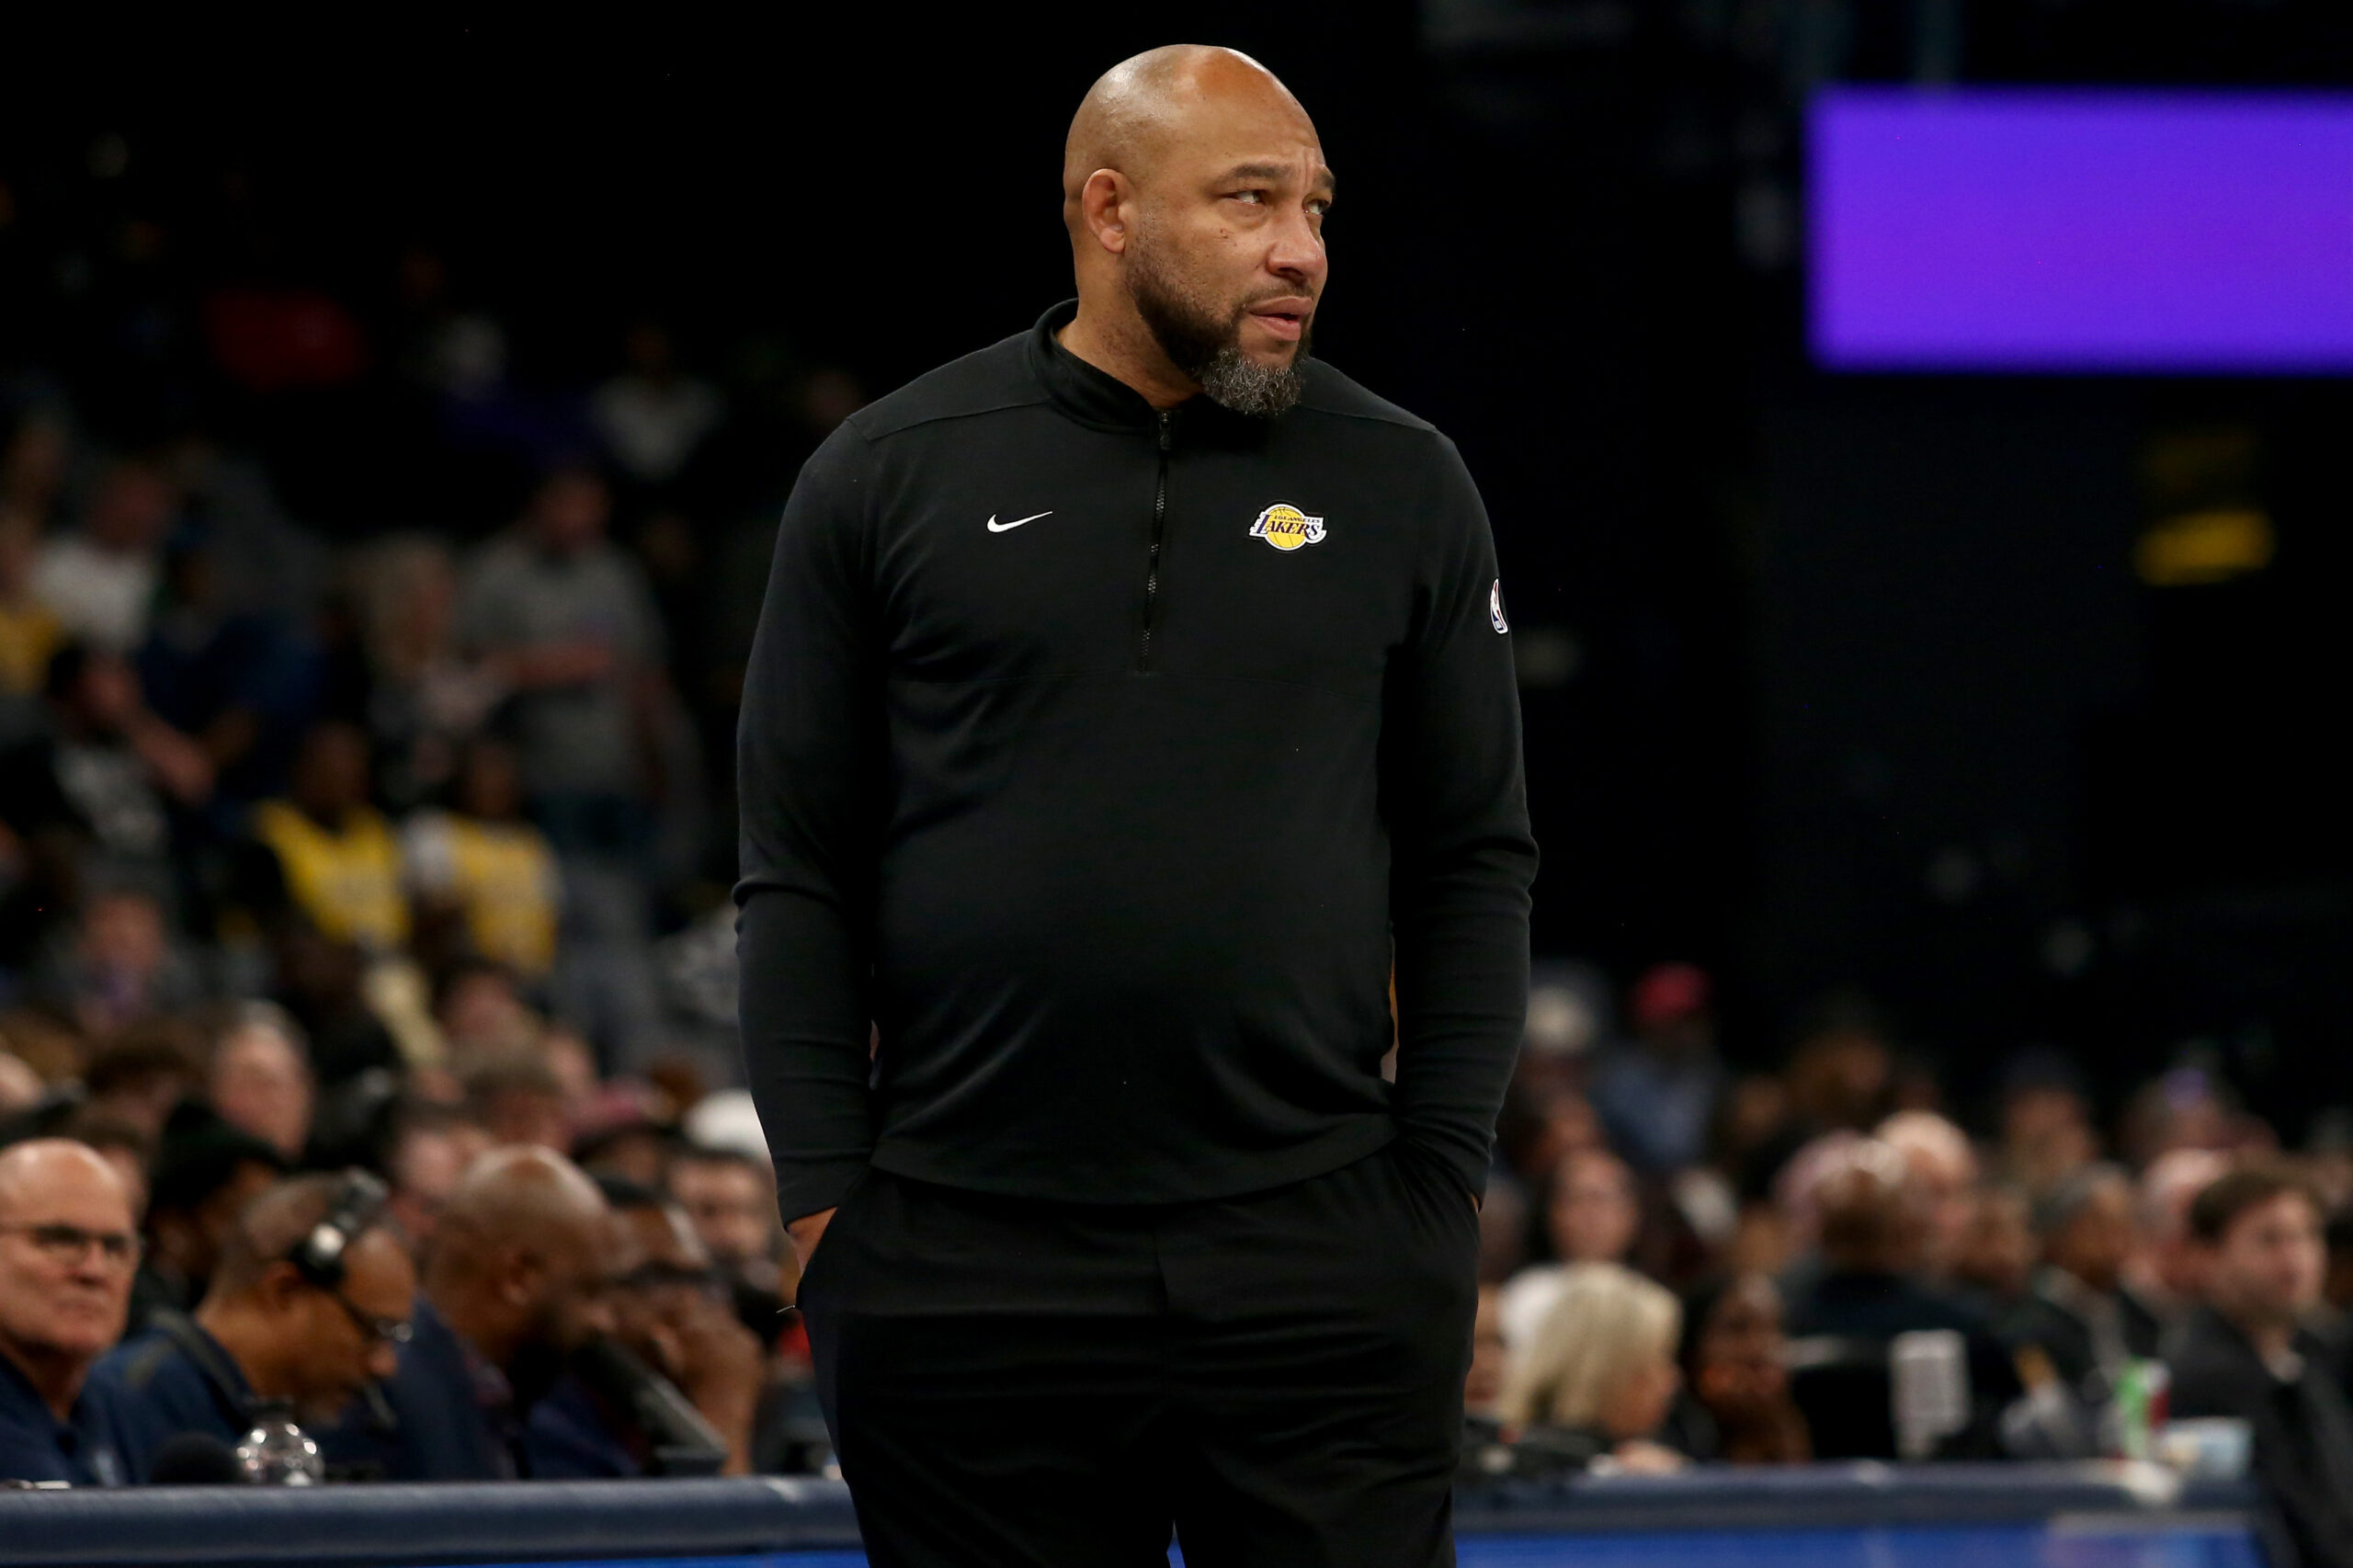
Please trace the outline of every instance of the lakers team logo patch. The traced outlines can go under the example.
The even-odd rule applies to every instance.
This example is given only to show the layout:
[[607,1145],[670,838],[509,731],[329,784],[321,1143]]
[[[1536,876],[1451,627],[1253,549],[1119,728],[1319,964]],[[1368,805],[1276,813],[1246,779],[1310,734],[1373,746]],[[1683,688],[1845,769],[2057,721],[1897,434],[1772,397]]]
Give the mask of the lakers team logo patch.
[[1249,529],[1250,536],[1263,539],[1277,550],[1289,552],[1306,545],[1323,542],[1326,533],[1324,518],[1307,516],[1291,505],[1278,503],[1261,512]]

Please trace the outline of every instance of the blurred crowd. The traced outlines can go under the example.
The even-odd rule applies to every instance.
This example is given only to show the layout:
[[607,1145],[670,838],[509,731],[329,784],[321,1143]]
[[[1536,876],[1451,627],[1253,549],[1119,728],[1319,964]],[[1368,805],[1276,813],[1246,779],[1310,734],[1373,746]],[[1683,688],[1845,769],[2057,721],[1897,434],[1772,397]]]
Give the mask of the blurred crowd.
[[[627,322],[593,372],[526,375],[507,324],[471,301],[432,249],[409,245],[378,283],[335,292],[288,278],[233,170],[228,238],[181,232],[130,197],[78,210],[0,184],[0,1480],[108,1484],[301,1462],[249,1440],[285,1418],[315,1438],[324,1475],[438,1478],[823,1471],[829,1460],[790,1303],[796,1278],[734,1046],[730,768],[733,712],[775,515],[801,457],[859,402],[855,381],[756,343],[706,377],[658,320]],[[1477,1479],[1843,1458],[2061,1458],[2143,1451],[2165,1415],[2240,1420],[2271,1496],[2274,1562],[2353,1562],[2353,1139],[2343,1118],[2290,1153],[2195,1061],[2131,1086],[2084,1084],[2062,1054],[2019,1054],[1991,1104],[1962,1106],[1861,1006],[1830,1007],[1773,1072],[1755,1041],[1722,1050],[1708,975],[1670,963],[1616,986],[1557,966],[1536,986],[1487,1200],[1466,1471]],[[122,188],[123,146],[90,149],[92,188]]]
[[1829,1006],[1778,1072],[1736,1071],[1719,1051],[1710,977],[1687,963],[1644,972],[1626,993],[1622,1031],[1609,987],[1590,971],[1561,970],[1537,985],[1483,1214],[1483,1278],[1465,1467],[1483,1477],[1832,1460],[2155,1458],[2168,1419],[2234,1421],[2271,1503],[2267,1542],[2274,1562],[2353,1563],[2353,1140],[2328,1116],[2312,1147],[2290,1152],[2207,1070],[2188,1062],[2106,1101],[2056,1052],[2026,1051],[2004,1065],[1994,1102],[1971,1115],[1858,1004]]
[[[522,329],[474,301],[427,245],[364,252],[380,271],[322,285],[287,273],[277,212],[229,170],[222,200],[185,207],[176,187],[124,177],[120,139],[100,139],[88,167],[0,180],[0,1482],[104,1483],[203,1477],[213,1461],[414,1478],[800,1471],[828,1462],[790,1301],[795,1277],[733,1032],[732,729],[775,518],[801,458],[860,400],[847,374],[802,362],[748,329],[719,368],[693,370],[667,324],[618,316],[602,362],[531,356]],[[287,1421],[316,1455],[237,1455]]]

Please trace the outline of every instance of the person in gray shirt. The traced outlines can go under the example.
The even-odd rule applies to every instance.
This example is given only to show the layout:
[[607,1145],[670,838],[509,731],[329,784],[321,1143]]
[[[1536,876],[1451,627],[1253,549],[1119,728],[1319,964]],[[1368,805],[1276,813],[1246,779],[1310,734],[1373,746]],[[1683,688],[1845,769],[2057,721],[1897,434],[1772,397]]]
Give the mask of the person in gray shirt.
[[605,484],[592,471],[565,468],[544,478],[515,528],[477,553],[461,584],[458,618],[460,641],[512,692],[509,706],[526,783],[559,850],[627,850],[638,837],[652,771],[651,722],[664,656],[661,629],[650,592],[637,565],[605,537],[610,505]]

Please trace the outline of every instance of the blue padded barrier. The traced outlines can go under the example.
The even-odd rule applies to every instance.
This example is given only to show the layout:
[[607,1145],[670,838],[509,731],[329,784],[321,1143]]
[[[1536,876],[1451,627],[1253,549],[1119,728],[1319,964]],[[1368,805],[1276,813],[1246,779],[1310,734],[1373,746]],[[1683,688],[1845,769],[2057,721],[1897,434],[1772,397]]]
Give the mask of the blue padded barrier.
[[[1658,1478],[1611,1477],[1483,1488],[1459,1500],[1457,1535],[1464,1568],[1989,1568],[2007,1562],[2068,1568],[2261,1568],[2246,1519],[2252,1495],[2241,1485],[2180,1488],[2154,1466],[1886,1466],[1864,1463],[1771,1470],[1707,1470]],[[435,1568],[451,1564],[561,1563],[604,1568],[855,1568],[863,1562],[847,1494],[837,1483],[792,1480],[714,1480],[261,1489],[234,1487],[0,1494],[0,1563],[82,1568],[162,1564],[265,1564],[276,1568]]]

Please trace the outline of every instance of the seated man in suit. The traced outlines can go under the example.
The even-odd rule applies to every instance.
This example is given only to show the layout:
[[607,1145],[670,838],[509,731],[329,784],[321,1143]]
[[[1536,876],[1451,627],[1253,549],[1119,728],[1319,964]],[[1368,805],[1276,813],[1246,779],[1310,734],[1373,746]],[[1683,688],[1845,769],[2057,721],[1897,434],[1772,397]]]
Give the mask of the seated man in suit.
[[2265,1556],[2273,1568],[2353,1568],[2353,1417],[2331,1371],[2330,1347],[2309,1325],[2320,1296],[2325,1257],[2321,1199],[2294,1173],[2279,1167],[2253,1166],[2229,1172],[2202,1189],[2190,1204],[2190,1232],[2204,1252],[2205,1305],[2192,1311],[2166,1341],[2174,1417],[2228,1416],[2245,1421],[2253,1432],[2253,1471],[2267,1498]]
[[490,1480],[530,1474],[520,1437],[530,1406],[555,1383],[571,1351],[615,1329],[610,1293],[616,1264],[608,1206],[593,1181],[564,1157],[533,1146],[512,1145],[483,1154],[451,1193],[438,1216],[408,1342],[382,1392],[392,1420],[364,1405],[354,1406],[319,1440],[329,1463],[351,1471],[375,1470],[392,1480]]
[[2029,1297],[2006,1316],[2001,1335],[2015,1353],[2040,1352],[2069,1391],[2095,1403],[2104,1400],[2128,1361],[2155,1357],[2161,1332],[2159,1321],[2122,1283],[2135,1243],[2133,1184],[2130,1176],[2119,1166],[2094,1163],[2069,1176],[2037,1209],[2035,1218],[2044,1261],[2034,1276]]

